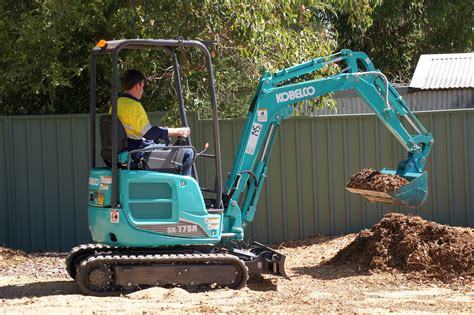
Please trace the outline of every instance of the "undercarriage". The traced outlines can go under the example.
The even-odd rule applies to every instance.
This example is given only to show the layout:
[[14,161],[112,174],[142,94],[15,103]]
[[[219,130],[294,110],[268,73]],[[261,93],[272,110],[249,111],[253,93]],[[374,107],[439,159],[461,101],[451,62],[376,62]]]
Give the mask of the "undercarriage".
[[98,296],[117,295],[131,292],[153,286],[168,287],[180,287],[190,291],[199,291],[225,287],[233,289],[239,289],[245,286],[250,274],[258,274],[265,273],[287,277],[284,268],[285,257],[262,244],[256,243],[248,250],[221,247],[201,246],[190,247],[140,248],[132,248],[116,247],[98,244],[86,244],[75,247],[67,257],[66,261],[68,274],[76,280],[81,290],[86,294]]

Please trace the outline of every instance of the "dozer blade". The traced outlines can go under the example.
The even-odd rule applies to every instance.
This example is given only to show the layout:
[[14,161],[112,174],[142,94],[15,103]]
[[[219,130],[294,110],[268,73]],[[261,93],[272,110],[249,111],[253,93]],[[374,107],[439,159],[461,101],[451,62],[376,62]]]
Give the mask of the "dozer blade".
[[[427,172],[417,173],[410,172],[401,177],[403,177],[411,182],[397,189],[393,192],[382,192],[370,190],[347,187],[346,188],[349,192],[357,194],[371,202],[384,203],[397,205],[407,207],[417,207],[422,205],[427,200],[428,189]],[[379,173],[393,175],[396,174],[395,170],[383,169]]]
[[289,279],[285,270],[285,262],[286,256],[258,242],[255,242],[250,249],[228,248],[229,253],[238,257],[245,262],[245,264],[250,274],[270,274],[283,277]]
[[[254,262],[246,262],[247,267],[249,268],[249,272],[254,273],[267,273],[280,276],[289,279],[286,273],[285,268],[285,262],[286,256],[258,242],[254,242],[254,244],[250,251],[258,257],[252,261]],[[254,267],[256,262],[257,268]]]

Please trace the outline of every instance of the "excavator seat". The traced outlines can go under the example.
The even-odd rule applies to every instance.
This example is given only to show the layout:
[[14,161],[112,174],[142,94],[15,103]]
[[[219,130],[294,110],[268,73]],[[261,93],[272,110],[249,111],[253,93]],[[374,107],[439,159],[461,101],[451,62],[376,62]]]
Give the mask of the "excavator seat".
[[[101,148],[100,152],[103,160],[106,166],[111,167],[112,165],[112,119],[111,115],[105,115],[100,117],[100,128]],[[119,152],[119,158],[122,152],[126,152],[128,142],[125,130],[121,121],[117,119],[118,124],[117,127],[117,139],[114,140],[117,141],[117,152]],[[123,167],[127,163],[126,159],[119,159],[119,168]]]

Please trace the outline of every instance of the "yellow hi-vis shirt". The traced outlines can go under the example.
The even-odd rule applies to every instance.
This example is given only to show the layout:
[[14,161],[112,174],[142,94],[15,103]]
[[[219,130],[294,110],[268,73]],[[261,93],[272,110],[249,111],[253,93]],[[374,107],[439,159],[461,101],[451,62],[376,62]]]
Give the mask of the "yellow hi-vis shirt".
[[[126,132],[128,138],[137,140],[141,140],[148,130],[152,128],[147,115],[141,103],[137,99],[132,96],[125,94],[120,95],[117,101],[117,114],[118,118],[123,125]],[[111,108],[108,112],[111,113]]]

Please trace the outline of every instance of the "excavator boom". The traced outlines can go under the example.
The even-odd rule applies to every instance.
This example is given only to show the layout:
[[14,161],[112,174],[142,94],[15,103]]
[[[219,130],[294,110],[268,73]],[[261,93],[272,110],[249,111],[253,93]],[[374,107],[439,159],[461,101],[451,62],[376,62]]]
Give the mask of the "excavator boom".
[[[377,192],[363,189],[347,189],[371,201],[414,207],[421,205],[427,198],[427,175],[424,171],[424,166],[433,142],[432,137],[409,109],[405,102],[383,74],[374,68],[373,64],[365,53],[343,50],[339,53],[326,57],[319,58],[273,73],[265,72],[261,78],[254,98],[249,111],[234,164],[224,189],[223,199],[227,202],[227,210],[229,233],[235,233],[237,239],[243,233],[241,226],[253,220],[259,195],[266,177],[268,161],[278,128],[283,120],[293,116],[294,105],[301,102],[342,90],[356,90],[379,119],[399,141],[408,153],[406,158],[400,162],[396,170],[382,169],[381,173],[393,175],[397,174],[409,180],[409,184],[392,193]],[[327,77],[305,80],[304,76],[311,75],[325,67],[338,63],[340,70],[337,74]],[[401,122],[403,118],[414,131],[414,135],[410,133]],[[238,199],[244,200],[238,205]]]

